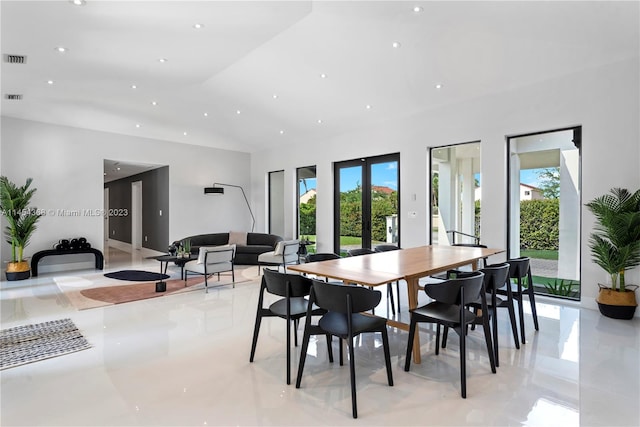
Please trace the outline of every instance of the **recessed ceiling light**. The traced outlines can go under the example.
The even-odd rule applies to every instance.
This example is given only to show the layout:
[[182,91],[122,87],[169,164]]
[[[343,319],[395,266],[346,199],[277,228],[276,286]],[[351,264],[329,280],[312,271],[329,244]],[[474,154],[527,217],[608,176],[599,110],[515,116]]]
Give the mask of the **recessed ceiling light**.
[[208,112],[204,112],[203,115],[203,116],[207,117],[208,116]]
[[319,124],[323,123],[322,122],[322,119],[318,119],[317,122]]
[[238,115],[242,113],[241,112],[240,110],[236,110],[236,114]]
[[115,168],[119,171],[122,169],[119,167]]
[[84,6],[86,3],[86,1],[84,0],[69,0],[69,2],[76,6]]
[[272,98],[273,96],[273,99],[277,99],[278,97],[278,95],[277,94],[273,94]]
[[439,83],[435,85],[436,90],[437,89],[441,89],[443,86],[443,85]]
[[156,106],[157,106],[157,102],[156,101],[152,101],[151,104],[151,105]]
[[140,128],[142,126],[140,124],[136,124],[135,126],[136,128]]
[[183,131],[183,135],[186,136],[189,134],[185,131],[184,133]]
[[371,105],[368,104],[364,107],[368,110],[370,110],[372,108]]
[[55,46],[55,50],[58,52],[63,53],[67,52],[68,49],[64,47],[60,46],[56,47]]
[[420,6],[414,6],[413,10],[415,13],[419,13],[423,11],[423,8]]
[[168,61],[166,58],[160,58],[157,60],[161,63],[164,63]]
[[133,84],[131,86],[132,89],[137,89],[137,85]]
[[397,42],[393,42],[392,45],[393,48],[398,48],[402,45],[400,43],[396,41]]
[[279,132],[281,135],[284,134],[284,130],[280,130]]
[[200,29],[204,27],[205,26],[199,23],[195,23],[193,26],[194,29]]
[[321,73],[320,76],[320,77],[324,79],[328,76],[324,73]]
[[54,83],[54,81],[53,80],[49,80],[46,82],[50,85],[53,85]]

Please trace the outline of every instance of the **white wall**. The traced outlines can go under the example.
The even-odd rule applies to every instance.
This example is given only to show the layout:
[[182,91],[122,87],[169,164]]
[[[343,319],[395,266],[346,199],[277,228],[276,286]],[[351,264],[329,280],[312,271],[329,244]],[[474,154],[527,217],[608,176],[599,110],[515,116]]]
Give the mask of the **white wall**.
[[[258,228],[264,227],[265,173],[270,170],[285,169],[285,176],[292,176],[298,166],[317,165],[317,214],[319,251],[332,251],[333,215],[333,192],[332,163],[337,161],[401,151],[401,246],[408,247],[423,245],[428,241],[427,148],[477,140],[481,141],[483,199],[482,232],[484,243],[492,247],[506,247],[506,136],[557,129],[577,125],[583,125],[582,166],[582,204],[616,186],[636,189],[640,187],[640,143],[639,118],[640,68],[636,58],[532,85],[429,111],[424,111],[401,120],[386,122],[376,127],[338,136],[326,141],[299,141],[293,146],[252,154],[252,191],[257,210]],[[606,274],[590,260],[587,242],[593,223],[593,216],[584,208],[582,214],[581,251],[582,304],[594,308],[598,282],[606,279]],[[285,188],[285,204],[295,216],[295,188]],[[630,283],[640,283],[640,269],[635,269],[628,275]],[[407,211],[418,211],[417,219],[408,219]],[[287,227],[286,234],[294,235],[295,229]],[[286,178],[284,183],[296,181]]]
[[[48,249],[61,238],[84,236],[96,248],[103,250],[103,217],[68,217],[55,212],[61,210],[103,209],[103,158],[169,166],[169,181],[170,215],[169,236],[171,241],[195,234],[236,230],[251,230],[251,219],[241,192],[235,189],[228,189],[223,196],[203,195],[203,188],[217,182],[241,185],[250,195],[250,154],[80,129],[2,117],[0,171],[19,185],[28,177],[33,177],[36,190],[32,205],[52,212],[39,221],[38,228],[25,252],[28,257],[41,249]],[[4,261],[10,257],[9,245],[2,241],[0,256]]]

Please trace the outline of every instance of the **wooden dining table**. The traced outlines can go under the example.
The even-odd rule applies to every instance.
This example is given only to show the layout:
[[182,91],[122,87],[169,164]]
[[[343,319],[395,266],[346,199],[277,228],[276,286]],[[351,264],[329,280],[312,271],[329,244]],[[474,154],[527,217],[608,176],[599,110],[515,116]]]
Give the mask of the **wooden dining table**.
[[[408,302],[409,310],[416,308],[418,304],[418,295],[420,288],[419,279],[470,264],[476,270],[478,260],[503,252],[503,249],[484,248],[463,246],[429,245],[417,247],[325,261],[314,262],[288,266],[287,269],[303,273],[340,280],[346,283],[350,283],[373,287],[384,285],[399,280],[403,280],[407,282]],[[419,334],[415,334],[413,349],[413,356],[415,363],[421,363]],[[390,326],[405,330],[409,330],[409,323],[389,318],[387,322]]]

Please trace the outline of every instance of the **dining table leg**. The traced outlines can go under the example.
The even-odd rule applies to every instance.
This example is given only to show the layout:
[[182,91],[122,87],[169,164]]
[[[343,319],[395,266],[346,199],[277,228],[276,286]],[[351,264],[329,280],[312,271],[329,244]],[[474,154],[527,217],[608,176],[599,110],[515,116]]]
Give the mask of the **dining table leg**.
[[[410,310],[417,308],[418,304],[419,282],[419,278],[413,278],[407,279],[408,289],[408,301]],[[419,364],[421,363],[420,347],[420,343],[419,332],[417,331],[414,336],[413,349],[413,359],[414,363]]]

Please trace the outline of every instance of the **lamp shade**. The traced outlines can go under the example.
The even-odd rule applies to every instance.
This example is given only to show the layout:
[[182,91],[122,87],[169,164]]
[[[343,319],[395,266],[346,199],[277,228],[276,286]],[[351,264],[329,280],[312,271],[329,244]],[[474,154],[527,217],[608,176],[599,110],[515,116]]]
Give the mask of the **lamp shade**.
[[224,188],[220,187],[205,187],[204,190],[204,194],[224,194]]

